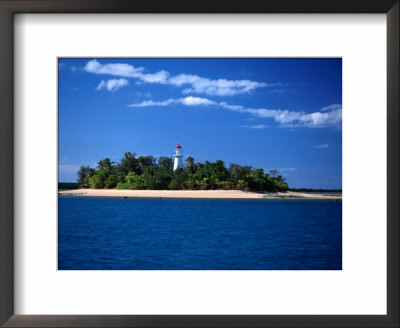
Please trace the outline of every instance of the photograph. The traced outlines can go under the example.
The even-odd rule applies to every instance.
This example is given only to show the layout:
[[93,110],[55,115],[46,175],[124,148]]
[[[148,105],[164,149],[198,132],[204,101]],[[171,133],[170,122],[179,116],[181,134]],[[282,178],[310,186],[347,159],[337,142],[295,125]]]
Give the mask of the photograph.
[[314,58],[162,58],[58,57],[57,61],[58,151],[58,193],[57,262],[58,270],[342,270],[342,57]]

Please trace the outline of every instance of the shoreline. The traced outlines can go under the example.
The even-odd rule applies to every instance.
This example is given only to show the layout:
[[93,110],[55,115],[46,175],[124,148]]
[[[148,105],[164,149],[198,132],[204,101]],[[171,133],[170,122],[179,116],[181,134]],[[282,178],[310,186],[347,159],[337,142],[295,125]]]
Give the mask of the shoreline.
[[285,192],[247,192],[239,190],[127,190],[105,189],[75,189],[73,190],[59,190],[57,194],[61,195],[78,196],[99,197],[148,198],[181,198],[226,199],[325,199],[342,200],[342,193],[318,192],[295,192],[291,191]]

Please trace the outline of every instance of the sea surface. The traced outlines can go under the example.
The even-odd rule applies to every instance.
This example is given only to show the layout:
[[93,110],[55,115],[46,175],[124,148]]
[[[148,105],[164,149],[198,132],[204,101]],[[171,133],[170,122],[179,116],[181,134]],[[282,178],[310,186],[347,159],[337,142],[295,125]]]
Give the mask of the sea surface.
[[63,270],[342,270],[342,202],[333,200],[285,199],[199,199],[87,197],[60,195],[58,207],[58,269]]

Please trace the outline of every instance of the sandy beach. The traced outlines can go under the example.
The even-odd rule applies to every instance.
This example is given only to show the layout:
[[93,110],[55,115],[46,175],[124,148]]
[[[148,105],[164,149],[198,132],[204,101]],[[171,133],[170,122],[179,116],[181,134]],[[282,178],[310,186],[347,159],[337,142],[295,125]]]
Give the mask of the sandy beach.
[[135,197],[170,198],[204,198],[227,199],[272,199],[277,198],[300,199],[304,198],[309,199],[341,199],[342,197],[341,193],[328,193],[306,192],[294,192],[290,191],[286,192],[266,193],[246,192],[238,190],[125,190],[103,189],[77,189],[75,190],[63,190],[59,191],[59,194],[64,195],[87,196],[118,197]]

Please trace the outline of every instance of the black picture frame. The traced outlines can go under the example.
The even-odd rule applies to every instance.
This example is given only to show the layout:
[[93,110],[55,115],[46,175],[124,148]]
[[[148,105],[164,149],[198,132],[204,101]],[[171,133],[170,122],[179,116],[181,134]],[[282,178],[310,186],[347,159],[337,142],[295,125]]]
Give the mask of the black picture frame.
[[[0,197],[0,324],[6,327],[399,327],[399,170],[399,152],[400,148],[399,119],[399,0],[203,0],[199,1],[179,0],[17,0],[0,0]],[[234,315],[116,315],[14,315],[13,280],[13,192],[13,132],[13,18],[15,13],[385,13],[387,18],[387,315]]]

